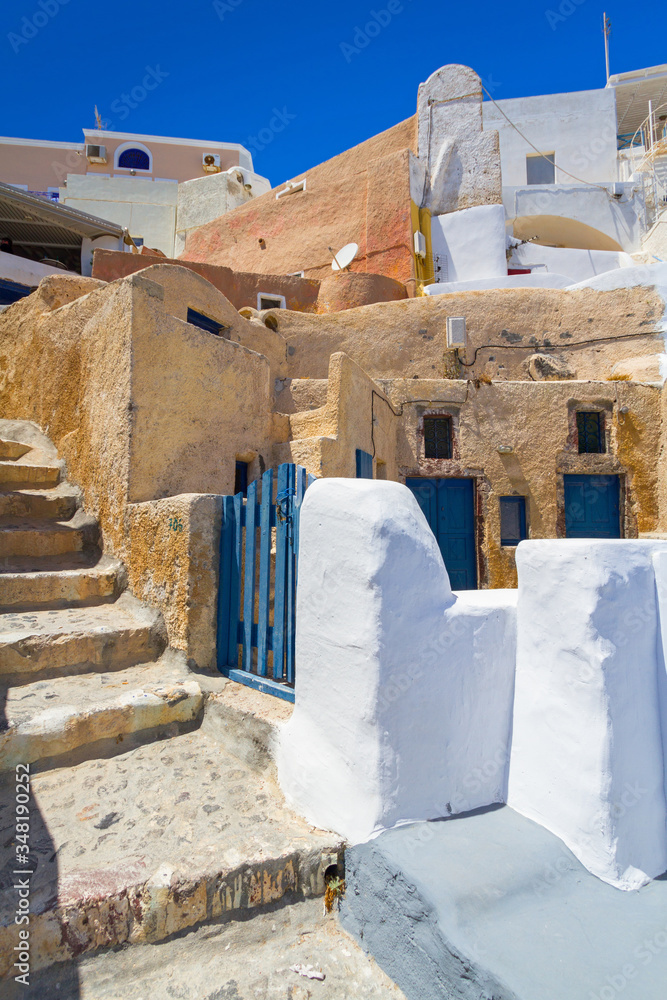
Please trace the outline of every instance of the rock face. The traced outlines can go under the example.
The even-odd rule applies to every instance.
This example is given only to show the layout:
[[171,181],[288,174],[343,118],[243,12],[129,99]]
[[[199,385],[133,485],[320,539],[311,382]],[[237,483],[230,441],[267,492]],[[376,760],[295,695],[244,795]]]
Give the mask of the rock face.
[[524,365],[531,377],[537,381],[557,381],[575,379],[577,374],[572,367],[561,356],[536,353],[527,358]]

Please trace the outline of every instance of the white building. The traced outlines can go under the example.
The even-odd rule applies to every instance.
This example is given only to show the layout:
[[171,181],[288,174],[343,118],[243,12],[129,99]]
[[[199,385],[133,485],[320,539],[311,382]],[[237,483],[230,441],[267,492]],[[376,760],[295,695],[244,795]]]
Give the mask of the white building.
[[[613,76],[605,89],[493,101],[483,103],[483,127],[499,134],[503,214],[480,208],[467,210],[465,222],[451,213],[433,217],[433,253],[436,260],[436,283],[425,289],[431,294],[461,286],[484,287],[524,283],[563,287],[619,267],[667,258],[667,64]],[[499,222],[503,215],[511,254],[506,265],[505,248],[499,246]]]

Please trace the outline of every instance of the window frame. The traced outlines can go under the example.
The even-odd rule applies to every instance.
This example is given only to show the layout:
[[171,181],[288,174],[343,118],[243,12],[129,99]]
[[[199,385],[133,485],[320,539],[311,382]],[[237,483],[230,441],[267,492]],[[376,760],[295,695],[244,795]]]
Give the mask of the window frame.
[[195,327],[218,337],[223,337],[225,330],[230,329],[222,323],[208,316],[188,306],[186,316],[186,322]]
[[[444,461],[448,461],[453,458],[454,450],[454,434],[453,419],[450,414],[430,414],[423,417],[424,458],[429,460]],[[445,456],[435,454],[430,456],[428,453],[428,440],[431,435],[427,435],[427,424],[430,420],[435,424],[439,422],[446,423],[448,428],[447,441],[449,453]],[[435,451],[437,451],[437,434]]]
[[[607,454],[607,449],[605,419],[605,414],[603,410],[583,409],[576,409],[575,415],[577,434],[577,446],[578,454]],[[580,427],[580,419],[589,418],[594,415],[597,419],[597,439],[598,447],[593,449],[586,447],[582,447],[582,443],[587,444],[590,433],[589,429],[584,429],[584,441],[582,442],[582,433]]]
[[[277,293],[257,292],[257,311],[267,311],[271,309],[286,309],[286,301],[285,296]],[[270,299],[278,302],[279,303],[268,306],[262,306],[262,299]]]
[[[118,146],[114,152],[114,171],[118,171],[124,174],[131,174],[132,170],[142,176],[146,176],[153,172],[153,156],[149,148],[140,142],[132,141]],[[136,149],[142,151],[148,156],[149,164],[149,168],[125,167],[120,167],[119,162],[120,158],[123,153],[132,149]]]
[[[532,186],[550,185],[556,183],[556,168],[555,151],[545,151],[538,153],[526,154],[526,186]],[[544,161],[548,159],[551,160],[553,168],[553,180],[548,181],[540,180],[530,180],[530,178],[528,166],[529,162],[533,162],[539,160]]]
[[[523,495],[513,495],[511,496],[502,496],[498,497],[499,505],[500,535],[500,544],[502,548],[516,547],[522,541],[528,539],[528,526],[526,497]],[[503,537],[503,509],[511,505],[519,508],[519,538],[516,539],[507,537]]]

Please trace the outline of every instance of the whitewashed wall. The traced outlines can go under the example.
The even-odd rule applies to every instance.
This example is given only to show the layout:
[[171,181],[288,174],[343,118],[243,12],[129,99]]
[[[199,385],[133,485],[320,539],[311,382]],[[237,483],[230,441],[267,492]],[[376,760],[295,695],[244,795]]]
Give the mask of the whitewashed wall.
[[503,801],[559,836],[590,872],[620,889],[635,889],[667,869],[666,785],[667,685],[664,650],[667,632],[667,541],[540,540],[520,543],[517,554],[519,591],[452,592],[437,544],[412,493],[399,483],[326,479],[312,485],[302,508],[297,619],[297,676],[295,713],[280,734],[277,756],[280,780],[288,800],[312,823],[335,830],[355,844],[400,823],[443,817]]
[[278,755],[281,784],[288,798],[313,823],[336,830],[352,842],[364,841],[377,831],[411,820],[435,818],[504,800],[513,684],[515,591],[482,591],[453,594],[437,543],[412,493],[400,483],[324,478],[309,488],[301,512],[297,622],[296,705],[291,719],[282,734]]
[[[497,104],[533,145],[542,152],[555,152],[556,166],[556,183],[575,183],[562,171],[567,170],[582,180],[593,182],[617,180],[616,104],[613,90],[601,89],[588,91],[501,100]],[[510,186],[522,186],[526,184],[526,156],[536,152],[518,133],[491,102],[485,101],[483,105],[484,130],[497,130],[499,134],[503,188]]]
[[440,273],[441,280],[452,282],[507,276],[505,214],[503,205],[484,205],[433,217],[431,228],[432,248],[434,260],[439,256],[442,269]]

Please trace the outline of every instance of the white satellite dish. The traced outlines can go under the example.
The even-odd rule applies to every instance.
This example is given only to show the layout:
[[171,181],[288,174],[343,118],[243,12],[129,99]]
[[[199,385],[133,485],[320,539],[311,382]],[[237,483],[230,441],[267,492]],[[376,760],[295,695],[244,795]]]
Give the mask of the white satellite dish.
[[[349,266],[356,256],[359,250],[358,244],[354,243],[349,243],[336,253],[332,262],[332,270],[336,271],[345,269]],[[328,249],[333,253],[332,247]]]

